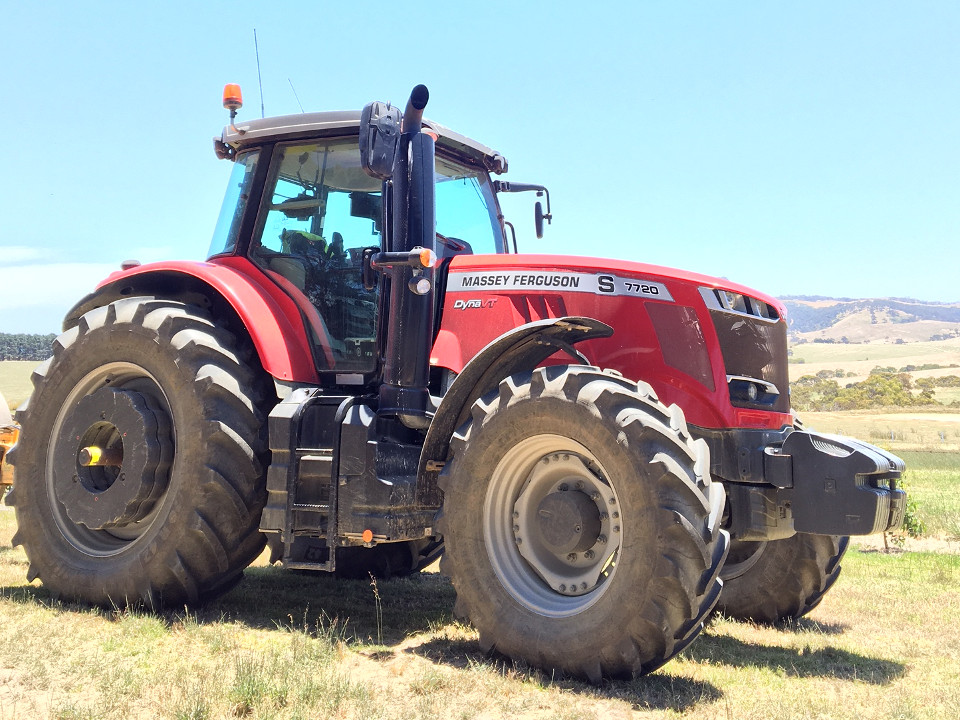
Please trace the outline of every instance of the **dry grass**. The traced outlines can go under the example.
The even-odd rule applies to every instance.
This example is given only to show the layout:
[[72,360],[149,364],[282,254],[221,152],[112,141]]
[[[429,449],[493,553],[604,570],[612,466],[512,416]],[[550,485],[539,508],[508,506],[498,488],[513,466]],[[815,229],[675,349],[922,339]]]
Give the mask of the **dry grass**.
[[27,399],[32,391],[32,385],[30,379],[33,369],[41,363],[33,361],[17,361],[7,360],[0,362],[0,391],[10,408],[14,409],[20,404]]
[[946,367],[952,364],[960,365],[960,337],[948,340],[932,342],[910,342],[902,344],[884,343],[853,343],[847,344],[807,343],[793,345],[789,374],[792,382],[805,375],[815,375],[822,370],[833,371],[841,369],[846,373],[853,373],[852,377],[836,379],[842,385],[863,381],[874,367],[893,367],[897,369],[910,365],[919,367],[926,364],[933,364],[946,366],[940,370],[920,371],[911,375],[915,378],[948,375],[960,375],[960,367],[952,368]]
[[872,411],[814,412],[803,413],[801,417],[806,428],[823,432],[844,435],[857,438],[888,449],[896,453],[915,451],[960,452],[960,412],[944,409],[939,412],[894,412]]

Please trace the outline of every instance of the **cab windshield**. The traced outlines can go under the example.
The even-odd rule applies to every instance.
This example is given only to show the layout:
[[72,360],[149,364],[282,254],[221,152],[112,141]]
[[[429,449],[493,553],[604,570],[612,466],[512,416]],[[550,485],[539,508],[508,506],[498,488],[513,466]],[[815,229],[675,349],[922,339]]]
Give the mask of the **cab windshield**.
[[250,191],[259,156],[259,151],[253,151],[240,155],[233,164],[224,199],[207,256],[231,253],[236,249],[242,217],[249,200]]
[[[362,172],[356,138],[317,142],[277,145],[270,166],[256,230],[249,249],[249,257],[296,301],[312,334],[319,368],[363,375],[376,370],[378,291],[364,289],[361,273],[365,249],[381,250],[382,234],[382,183]],[[438,155],[436,165],[437,252],[442,258],[460,254],[503,252],[503,238],[494,194],[486,172]],[[239,198],[242,194],[243,179],[253,174],[236,172],[242,177],[230,178]]]

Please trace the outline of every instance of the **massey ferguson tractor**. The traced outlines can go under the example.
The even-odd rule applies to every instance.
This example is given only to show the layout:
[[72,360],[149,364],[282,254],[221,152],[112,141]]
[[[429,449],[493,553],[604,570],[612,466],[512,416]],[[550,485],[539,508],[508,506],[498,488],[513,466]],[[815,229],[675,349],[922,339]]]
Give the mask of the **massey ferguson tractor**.
[[902,460],[863,442],[805,431],[790,410],[785,309],[776,299],[725,280],[635,262],[517,253],[515,238],[497,203],[500,193],[536,192],[536,230],[552,218],[546,188],[494,179],[508,169],[503,155],[422,117],[428,90],[417,86],[404,110],[374,102],[362,110],[236,121],[240,88],[227,86],[224,103],[232,118],[214,148],[233,168],[206,262],[125,263],[69,312],[50,359],[35,370],[33,396],[16,414],[23,433],[11,454],[17,472],[11,498],[30,571],[54,596],[89,603],[173,608],[202,602],[230,589],[265,545],[282,567],[356,577],[412,574],[439,558],[457,593],[455,612],[475,625],[483,649],[591,681],[647,673],[664,664],[694,639],[712,611],[771,623],[800,617],[815,607],[837,578],[849,535],[885,532],[903,521]]

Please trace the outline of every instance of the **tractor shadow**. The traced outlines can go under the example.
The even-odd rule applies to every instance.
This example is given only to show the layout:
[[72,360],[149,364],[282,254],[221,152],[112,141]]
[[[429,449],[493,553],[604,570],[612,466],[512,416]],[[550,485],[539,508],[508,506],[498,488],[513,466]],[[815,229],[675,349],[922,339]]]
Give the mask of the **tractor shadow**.
[[585,697],[619,700],[630,704],[633,710],[646,711],[670,711],[682,713],[700,704],[713,702],[723,698],[723,692],[711,683],[671,674],[662,669],[653,674],[631,680],[606,680],[597,686],[556,673],[532,667],[497,654],[490,655],[482,650],[476,640],[462,640],[434,639],[404,650],[435,663],[459,669],[485,667],[504,677],[535,686],[556,688]]
[[[877,658],[835,647],[829,644],[813,647],[811,643],[787,647],[759,642],[749,642],[713,631],[709,625],[705,632],[684,651],[684,657],[690,661],[715,666],[729,666],[739,668],[768,669],[787,677],[804,678],[825,678],[854,681],[876,685],[886,685],[906,674],[906,666],[900,663]],[[803,637],[838,635],[843,632],[843,626],[802,619],[779,627],[759,627],[768,632]]]
[[300,628],[337,623],[342,640],[348,643],[391,647],[411,636],[451,622],[455,593],[449,581],[435,573],[422,573],[403,578],[347,580],[316,572],[293,572],[274,567],[255,567],[246,569],[243,581],[226,595],[191,612],[216,622],[224,618],[258,629]]

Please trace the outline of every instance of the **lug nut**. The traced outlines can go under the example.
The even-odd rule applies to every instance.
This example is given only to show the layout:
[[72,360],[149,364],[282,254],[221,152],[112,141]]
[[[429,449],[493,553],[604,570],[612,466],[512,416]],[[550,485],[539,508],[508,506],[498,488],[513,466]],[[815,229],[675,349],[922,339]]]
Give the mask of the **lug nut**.
[[567,556],[567,560],[571,562],[572,562],[576,561],[577,557],[576,553],[569,553]]
[[591,560],[595,557],[595,553],[591,550],[588,550],[584,553],[584,557],[589,560]]
[[606,535],[600,534],[597,539],[597,543],[601,544],[605,544],[607,542],[607,538]]

